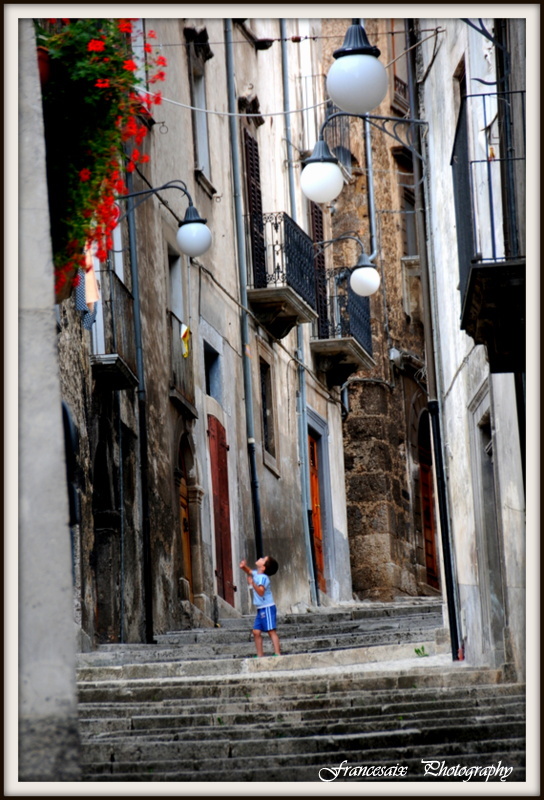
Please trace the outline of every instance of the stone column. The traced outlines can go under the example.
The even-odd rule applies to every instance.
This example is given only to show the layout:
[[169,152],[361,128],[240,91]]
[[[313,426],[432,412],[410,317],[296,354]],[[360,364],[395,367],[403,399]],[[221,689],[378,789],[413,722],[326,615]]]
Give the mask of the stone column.
[[76,644],[73,612],[71,554],[64,443],[54,307],[54,283],[50,237],[42,110],[35,41],[31,20],[19,20],[19,358],[19,781],[73,781],[79,778],[79,745],[77,725],[76,678]]

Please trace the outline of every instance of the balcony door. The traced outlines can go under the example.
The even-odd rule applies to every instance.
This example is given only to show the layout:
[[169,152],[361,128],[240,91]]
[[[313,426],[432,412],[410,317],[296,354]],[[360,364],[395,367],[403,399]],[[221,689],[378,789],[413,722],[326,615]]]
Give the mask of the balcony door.
[[234,606],[234,587],[232,561],[229,497],[228,480],[228,467],[227,456],[228,448],[225,429],[216,417],[208,414],[208,430],[212,488],[215,543],[217,590],[218,595],[228,603]]

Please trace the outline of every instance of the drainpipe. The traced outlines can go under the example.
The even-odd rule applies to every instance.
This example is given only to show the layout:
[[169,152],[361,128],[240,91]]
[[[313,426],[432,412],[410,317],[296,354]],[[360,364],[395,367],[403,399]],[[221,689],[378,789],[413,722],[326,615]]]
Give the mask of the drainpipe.
[[234,79],[234,58],[232,42],[232,20],[226,19],[224,25],[226,48],[226,63],[229,117],[230,142],[233,178],[233,189],[241,303],[241,335],[242,341],[246,428],[254,518],[256,554],[258,558],[264,556],[263,548],[260,497],[256,458],[250,348],[250,343],[247,307],[247,270],[240,173],[240,162],[238,150],[238,135],[236,119],[236,95]]
[[[148,482],[148,446],[146,416],[146,397],[143,356],[141,317],[138,270],[137,245],[134,212],[134,199],[129,197],[127,212],[129,239],[130,265],[132,280],[132,292],[134,299],[134,327],[137,365],[138,391],[139,444],[141,489],[142,541],[142,571],[145,623],[145,643],[153,643],[152,572],[151,567],[151,545]],[[132,174],[127,172],[127,185],[129,193],[134,191]]]
[[[320,605],[316,587],[315,562],[313,555],[309,518],[311,507],[309,487],[309,474],[307,433],[308,429],[306,397],[306,372],[303,365],[304,359],[304,337],[302,324],[298,323],[297,328],[297,358],[299,362],[297,366],[299,388],[298,397],[298,428],[300,463],[300,475],[302,495],[302,509],[303,529],[310,586],[311,604]],[[296,223],[297,212],[291,132],[290,115],[291,110],[289,88],[289,82],[288,57],[286,44],[287,36],[286,24],[284,19],[280,19],[280,27],[282,66],[283,96],[285,131],[285,137],[287,144],[288,175],[290,206],[290,215]]]
[[119,459],[119,500],[120,522],[120,602],[119,639],[122,644],[125,640],[125,628],[124,624],[125,602],[124,596],[125,586],[125,521],[124,498],[124,478],[123,465],[124,459],[122,433],[120,392],[116,391],[116,411],[118,423]]
[[368,210],[370,238],[370,245],[371,253],[369,257],[369,261],[373,261],[377,255],[377,245],[374,192],[373,173],[372,146],[371,141],[371,123],[365,114],[364,119],[365,143],[365,157],[367,176]]
[[[425,348],[427,355],[427,365],[428,406],[433,436],[433,452],[437,482],[437,489],[444,567],[452,657],[454,661],[462,658],[459,635],[457,602],[447,494],[446,477],[442,444],[440,409],[438,397],[435,361],[436,357],[433,335],[433,312],[426,247],[427,241],[423,211],[425,206],[422,188],[422,172],[420,160],[416,156],[413,160],[413,171],[415,187],[415,203],[417,212],[415,216],[417,239],[419,247],[421,282],[423,300]],[[413,28],[413,20],[406,20],[406,47],[409,52],[408,65],[408,78],[410,105],[412,109],[416,109],[416,91],[414,82],[415,66],[415,49],[411,49],[417,43]],[[419,137],[419,131],[415,129],[414,134]]]

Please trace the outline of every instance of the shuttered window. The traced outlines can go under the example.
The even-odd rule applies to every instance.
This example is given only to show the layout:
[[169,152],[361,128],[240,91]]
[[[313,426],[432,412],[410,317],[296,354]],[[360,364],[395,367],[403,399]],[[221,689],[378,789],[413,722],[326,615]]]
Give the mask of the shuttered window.
[[249,224],[253,273],[253,288],[266,288],[266,271],[263,214],[258,144],[255,138],[244,127],[244,143],[246,176],[247,198],[249,214]]
[[[316,292],[318,319],[317,323],[318,329],[318,336],[320,339],[329,338],[329,324],[327,306],[327,288],[324,251],[320,251],[315,259],[316,283]],[[312,202],[310,205],[310,221],[312,238],[314,242],[319,242],[324,241],[324,232],[323,213],[320,207],[316,204]]]

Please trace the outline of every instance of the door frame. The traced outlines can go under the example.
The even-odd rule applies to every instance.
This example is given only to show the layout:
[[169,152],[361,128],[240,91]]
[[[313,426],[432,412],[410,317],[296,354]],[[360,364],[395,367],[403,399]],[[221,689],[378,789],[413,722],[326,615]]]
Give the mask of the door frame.
[[[335,558],[334,538],[332,524],[333,519],[332,504],[331,478],[328,443],[329,429],[327,421],[311,408],[307,406],[308,429],[306,433],[306,446],[308,446],[308,438],[310,434],[316,439],[318,451],[319,479],[319,487],[321,504],[321,522],[324,562],[324,576],[328,594],[331,589],[334,572]],[[309,497],[311,497],[309,485],[308,489]],[[309,464],[308,466],[308,478],[309,476]]]

